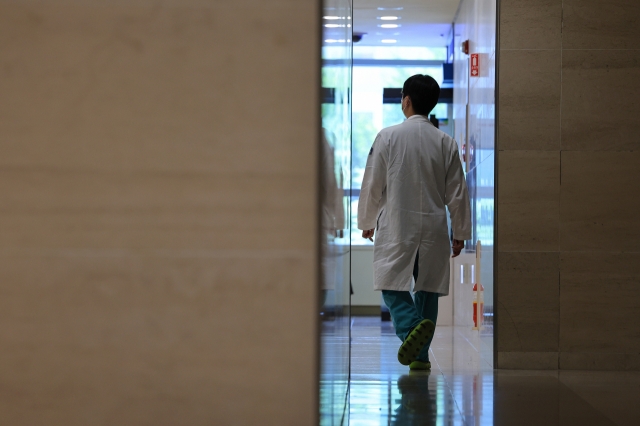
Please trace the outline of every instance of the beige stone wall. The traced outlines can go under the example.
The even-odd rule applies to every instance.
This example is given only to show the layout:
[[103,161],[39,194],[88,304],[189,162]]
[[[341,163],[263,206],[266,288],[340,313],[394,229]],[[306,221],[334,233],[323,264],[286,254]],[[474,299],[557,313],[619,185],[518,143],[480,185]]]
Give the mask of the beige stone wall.
[[318,9],[316,1],[88,0],[0,0],[0,395],[0,423],[10,425],[313,425],[317,415],[317,284],[316,191],[318,124]]
[[637,43],[640,38],[640,3],[635,0],[502,0],[500,14],[499,115],[498,326],[498,366],[503,368],[595,369],[640,370],[640,268],[640,101],[640,54]]

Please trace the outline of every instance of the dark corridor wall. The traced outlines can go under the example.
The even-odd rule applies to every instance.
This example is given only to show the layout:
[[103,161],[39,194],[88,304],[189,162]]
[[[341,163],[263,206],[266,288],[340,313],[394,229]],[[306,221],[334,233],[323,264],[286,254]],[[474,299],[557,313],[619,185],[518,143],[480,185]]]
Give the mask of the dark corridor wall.
[[499,368],[626,370],[640,370],[640,266],[640,76],[640,53],[637,43],[640,38],[640,2],[634,0],[501,0],[500,5],[498,219],[498,364]]

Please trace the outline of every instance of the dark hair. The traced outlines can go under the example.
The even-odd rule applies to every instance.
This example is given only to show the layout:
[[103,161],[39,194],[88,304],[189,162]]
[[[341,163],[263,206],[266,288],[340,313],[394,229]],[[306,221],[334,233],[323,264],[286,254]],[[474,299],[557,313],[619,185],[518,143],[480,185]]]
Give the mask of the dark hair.
[[427,115],[431,112],[438,102],[440,94],[440,88],[437,82],[429,75],[416,74],[408,78],[404,83],[402,91],[403,96],[409,96],[415,113],[421,115]]

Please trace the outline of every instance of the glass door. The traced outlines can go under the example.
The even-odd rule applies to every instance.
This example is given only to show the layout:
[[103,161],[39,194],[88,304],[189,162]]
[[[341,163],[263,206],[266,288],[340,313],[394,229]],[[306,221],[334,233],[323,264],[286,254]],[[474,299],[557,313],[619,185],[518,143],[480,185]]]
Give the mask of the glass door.
[[351,35],[352,5],[351,0],[325,0],[323,4],[322,30],[322,114],[320,174],[321,202],[320,210],[321,224],[320,244],[321,248],[320,315],[320,334],[321,347],[320,370],[320,417],[322,425],[347,425],[350,360],[350,247],[351,235],[350,206],[347,196],[350,187],[351,145],[351,103],[352,39]]

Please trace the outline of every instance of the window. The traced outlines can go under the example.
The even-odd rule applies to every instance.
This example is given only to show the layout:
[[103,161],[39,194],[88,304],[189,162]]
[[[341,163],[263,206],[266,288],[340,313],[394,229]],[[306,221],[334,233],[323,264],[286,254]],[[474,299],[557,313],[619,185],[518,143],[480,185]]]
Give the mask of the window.
[[[353,71],[352,152],[352,182],[351,191],[346,191],[351,205],[352,233],[352,244],[361,245],[371,245],[371,241],[361,238],[361,232],[357,227],[357,211],[358,199],[368,155],[377,133],[383,128],[402,123],[405,118],[401,109],[400,103],[390,104],[383,104],[383,93],[385,88],[401,88],[408,77],[417,74],[429,74],[442,86],[443,78],[443,72],[442,65],[437,63],[429,66],[409,66],[387,65],[382,66],[368,65],[359,65],[356,58]],[[442,120],[448,120],[449,109],[447,104],[438,104],[432,113]],[[443,48],[441,53],[438,49],[431,49],[444,57],[447,50]],[[398,58],[400,63],[408,58]],[[431,57],[438,56],[432,53]],[[354,57],[357,57],[354,49]]]

